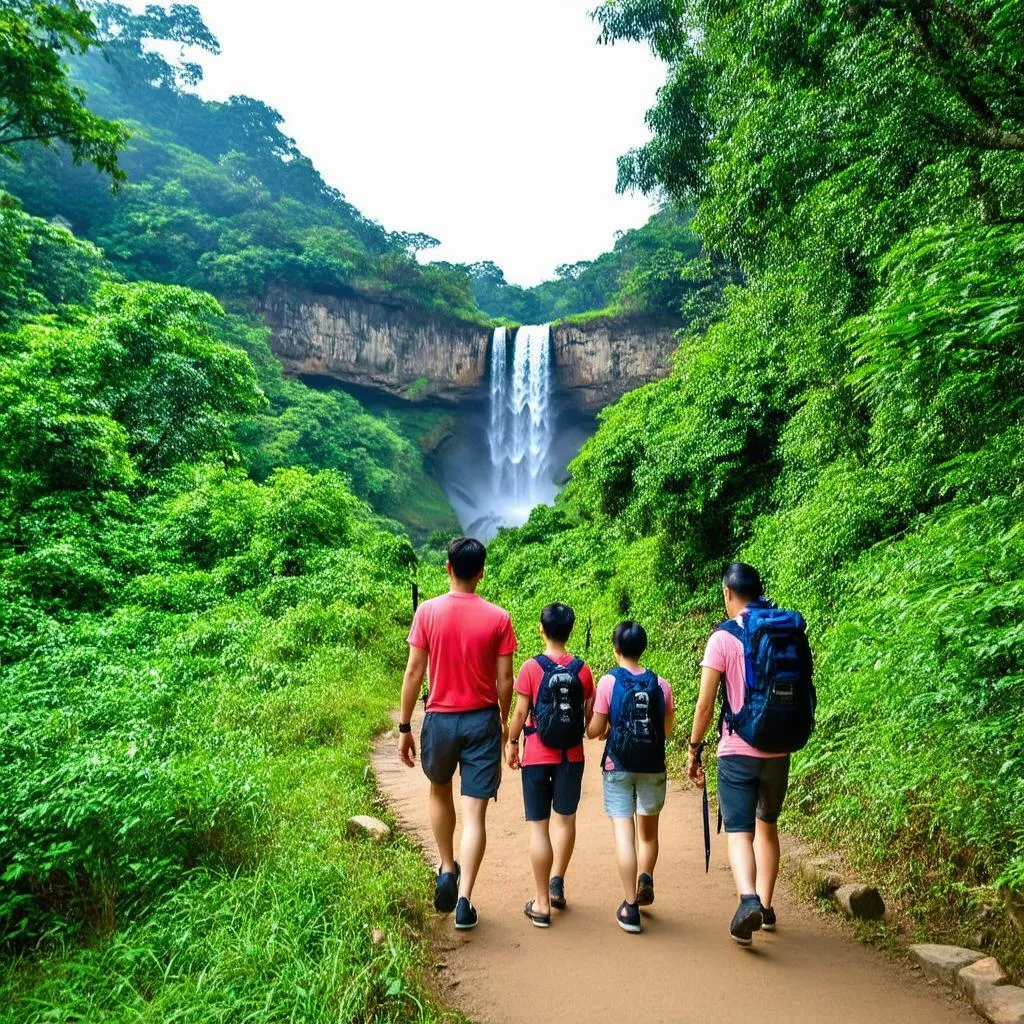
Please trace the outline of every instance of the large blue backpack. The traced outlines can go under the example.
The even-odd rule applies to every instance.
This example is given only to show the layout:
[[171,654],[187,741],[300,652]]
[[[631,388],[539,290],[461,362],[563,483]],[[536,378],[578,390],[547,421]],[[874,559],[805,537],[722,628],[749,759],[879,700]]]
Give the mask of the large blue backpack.
[[799,613],[778,608],[763,599],[747,606],[742,626],[730,618],[719,627],[737,638],[743,645],[745,660],[744,698],[742,707],[736,712],[730,709],[724,677],[722,681],[722,713],[719,732],[726,728],[757,749],[769,753],[790,753],[801,749],[807,742],[814,728],[816,704],[812,656],[806,633],[806,622]]
[[665,750],[665,698],[657,675],[649,670],[638,676],[619,666],[610,672],[615,681],[610,704],[610,728],[603,765],[609,755],[616,769],[636,773],[660,773],[666,771]]

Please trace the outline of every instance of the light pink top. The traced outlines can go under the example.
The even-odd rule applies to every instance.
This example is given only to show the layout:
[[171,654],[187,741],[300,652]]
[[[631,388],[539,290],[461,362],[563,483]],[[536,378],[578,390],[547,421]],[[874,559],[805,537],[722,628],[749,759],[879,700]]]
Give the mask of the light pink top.
[[[734,713],[742,708],[744,698],[745,662],[743,646],[739,639],[722,629],[717,629],[709,639],[700,665],[724,673],[729,704]],[[718,756],[741,755],[763,758],[784,757],[785,754],[764,752],[750,745],[737,734],[730,732],[727,725],[723,727],[723,735],[718,746]],[[742,621],[738,615],[736,621]]]

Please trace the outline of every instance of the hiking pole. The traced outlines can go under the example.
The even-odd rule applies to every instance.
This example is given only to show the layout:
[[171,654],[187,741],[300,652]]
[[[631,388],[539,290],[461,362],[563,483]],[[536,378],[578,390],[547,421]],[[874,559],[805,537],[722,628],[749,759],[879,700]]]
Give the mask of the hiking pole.
[[[705,867],[706,875],[709,871],[711,848],[711,841],[709,815],[709,804],[707,792],[706,777],[705,784],[702,788],[702,810],[705,854]],[[702,768],[702,756],[705,744],[701,742],[697,748],[695,756],[695,763]]]

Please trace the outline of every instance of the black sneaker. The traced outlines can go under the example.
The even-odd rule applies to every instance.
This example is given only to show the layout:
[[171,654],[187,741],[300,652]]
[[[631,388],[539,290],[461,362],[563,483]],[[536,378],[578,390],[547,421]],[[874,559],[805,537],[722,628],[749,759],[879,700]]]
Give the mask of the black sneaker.
[[616,921],[620,928],[629,933],[640,933],[642,930],[642,925],[639,908],[635,902],[633,905],[623,900],[618,909],[616,915]]
[[649,874],[644,873],[639,875],[637,886],[637,905],[642,907],[654,904],[654,888],[653,877]]
[[763,919],[760,901],[756,894],[748,894],[742,896],[738,907],[732,919],[730,927],[730,935],[736,942],[744,946],[751,945],[753,932],[762,928]]
[[567,905],[564,888],[564,879],[559,876],[554,876],[550,879],[549,886],[549,897],[552,908],[561,910],[565,909]]
[[454,872],[447,872],[439,871],[435,884],[434,906],[436,911],[447,914],[455,910],[458,899],[458,889],[461,872],[460,864],[456,862]]
[[466,897],[459,897],[455,911],[455,928],[458,930],[470,930],[476,927],[478,920],[477,911]]
[[776,915],[774,909],[770,907],[765,908],[762,904],[762,930],[773,933],[776,929]]

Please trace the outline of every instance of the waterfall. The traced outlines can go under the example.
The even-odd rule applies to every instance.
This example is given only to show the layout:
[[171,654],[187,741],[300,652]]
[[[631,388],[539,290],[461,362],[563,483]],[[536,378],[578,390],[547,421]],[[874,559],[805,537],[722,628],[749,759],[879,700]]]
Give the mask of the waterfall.
[[518,328],[509,353],[509,330],[499,327],[494,332],[490,361],[489,446],[493,493],[494,513],[504,526],[524,522],[532,506],[553,500],[554,487],[551,477],[552,414],[550,396],[550,370],[551,350],[550,325],[531,325]]

